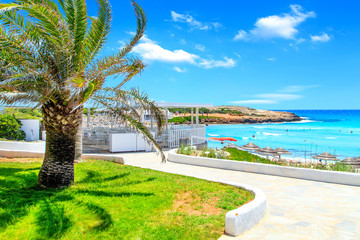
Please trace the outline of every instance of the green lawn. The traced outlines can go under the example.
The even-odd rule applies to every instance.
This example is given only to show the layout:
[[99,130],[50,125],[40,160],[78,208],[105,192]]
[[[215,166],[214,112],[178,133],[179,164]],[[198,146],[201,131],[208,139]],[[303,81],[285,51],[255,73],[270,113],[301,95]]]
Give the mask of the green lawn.
[[306,168],[316,169],[323,170],[339,171],[348,172],[355,172],[355,170],[352,166],[339,162],[333,164],[329,164],[325,165],[312,163],[303,163],[282,161],[276,162],[278,161],[274,161],[270,160],[274,157],[269,156],[269,158],[268,159],[257,156],[245,151],[240,150],[232,148],[227,148],[224,150],[230,153],[230,155],[227,159],[238,161],[245,161],[258,163],[271,164],[275,165],[295,167]]
[[75,185],[63,190],[40,190],[36,185],[37,174],[41,165],[40,161],[5,162],[0,158],[0,239],[67,239],[71,240],[90,239],[216,239],[223,233],[225,213],[240,206],[254,198],[249,192],[229,186],[188,177],[101,161],[92,161],[76,164],[75,171]]

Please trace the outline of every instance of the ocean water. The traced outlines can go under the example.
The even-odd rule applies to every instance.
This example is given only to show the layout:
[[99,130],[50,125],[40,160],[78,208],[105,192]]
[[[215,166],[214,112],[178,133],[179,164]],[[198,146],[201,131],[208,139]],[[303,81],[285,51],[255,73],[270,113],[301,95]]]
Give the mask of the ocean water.
[[[311,159],[311,156],[322,153],[326,151],[337,156],[341,160],[348,157],[360,157],[360,110],[285,110],[294,113],[303,118],[303,121],[290,123],[257,124],[245,125],[209,125],[206,129],[207,137],[232,137],[238,140],[234,143],[240,146],[252,142],[262,147],[270,146],[272,148],[282,147],[290,151],[293,155],[289,156],[290,159],[295,157]],[[222,147],[221,143],[214,141],[209,141],[209,147]]]

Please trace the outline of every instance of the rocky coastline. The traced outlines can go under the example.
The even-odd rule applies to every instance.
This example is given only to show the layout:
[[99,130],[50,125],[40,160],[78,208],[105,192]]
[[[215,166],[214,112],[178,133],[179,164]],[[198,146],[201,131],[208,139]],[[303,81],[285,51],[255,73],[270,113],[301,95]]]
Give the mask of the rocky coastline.
[[[302,118],[293,113],[289,112],[278,111],[262,110],[258,110],[250,108],[245,107],[233,106],[219,106],[208,109],[211,111],[207,113],[200,113],[200,123],[205,124],[248,124],[271,123],[294,122],[303,120]],[[227,113],[219,113],[219,109],[228,109]],[[183,116],[190,116],[190,114],[183,114]]]

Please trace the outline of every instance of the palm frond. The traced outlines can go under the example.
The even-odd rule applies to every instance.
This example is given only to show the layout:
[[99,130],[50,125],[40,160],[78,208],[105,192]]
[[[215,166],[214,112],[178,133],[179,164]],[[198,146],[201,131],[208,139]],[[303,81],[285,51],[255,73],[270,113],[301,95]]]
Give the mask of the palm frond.
[[139,103],[141,104],[142,108],[146,109],[146,110],[150,111],[151,115],[155,118],[155,122],[157,123],[158,134],[160,135],[161,134],[164,127],[165,121],[165,117],[163,111],[156,105],[155,101],[149,99],[148,95],[144,92],[140,92],[138,88],[135,88],[128,91],[126,91],[126,94],[130,96],[134,99]]
[[[166,162],[166,159],[161,147],[157,142],[153,135],[152,135],[150,131],[144,124],[140,122],[141,117],[138,113],[134,107],[132,107],[129,101],[125,101],[123,100],[127,98],[122,95],[127,93],[119,91],[121,92],[116,92],[121,95],[115,95],[115,98],[110,97],[98,96],[93,96],[91,99],[110,110],[115,116],[121,119],[125,122],[131,127],[132,127],[141,133],[149,143],[157,149],[161,155],[162,162]],[[122,105],[119,106],[119,102],[114,101],[114,99],[120,99],[124,101],[121,102],[128,106],[126,108]],[[108,91],[112,91],[109,88]],[[128,98],[130,97],[128,94]]]
[[78,71],[79,69],[79,62],[83,61],[82,57],[84,57],[84,41],[87,29],[87,9],[86,4],[84,0],[65,0],[62,5],[64,6],[64,10],[66,13],[66,21],[69,27],[69,29],[72,35],[72,39],[74,40],[74,59],[73,61]]
[[20,5],[13,3],[6,4],[0,3],[0,14],[4,13],[5,12],[10,11],[17,8]]
[[116,78],[121,75],[125,78],[114,88],[118,89],[121,87],[144,69],[145,65],[140,60],[136,58],[130,59],[123,59],[119,60],[115,58],[109,57],[110,58],[105,58],[97,61],[88,69],[86,75],[88,79],[92,79],[96,80],[97,89],[100,89],[105,81],[106,77],[113,76]]
[[137,18],[137,30],[135,34],[131,40],[130,43],[125,46],[120,52],[120,53],[116,55],[116,57],[121,59],[122,58],[127,54],[128,54],[141,38],[143,36],[146,26],[147,21],[146,18],[145,13],[141,7],[133,0],[131,1],[134,8],[135,13]]
[[29,105],[38,101],[38,97],[35,94],[31,93],[10,92],[9,92],[0,92],[0,104],[4,104],[11,105],[20,103],[23,104],[27,104]]
[[108,0],[97,0],[99,8],[98,13],[96,18],[92,18],[90,30],[87,34],[85,39],[86,51],[84,57],[85,61],[84,66],[87,66],[96,56],[102,48],[106,40],[107,35],[109,34],[111,25],[112,15],[110,4]]

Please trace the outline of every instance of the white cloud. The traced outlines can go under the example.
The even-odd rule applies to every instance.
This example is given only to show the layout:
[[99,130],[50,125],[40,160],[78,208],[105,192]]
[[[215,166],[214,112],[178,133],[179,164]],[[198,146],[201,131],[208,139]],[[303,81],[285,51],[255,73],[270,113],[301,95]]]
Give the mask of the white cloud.
[[187,72],[187,69],[185,68],[182,69],[176,66],[173,68],[176,72],[183,73]]
[[271,57],[266,59],[269,61],[276,61],[276,57]]
[[319,87],[319,85],[294,85],[290,86],[287,86],[280,90],[280,92],[291,93],[299,92],[303,91],[307,89]]
[[299,99],[303,97],[302,95],[289,94],[271,93],[269,94],[259,94],[255,95],[255,97],[262,98],[274,101],[280,101],[291,100],[295,100]]
[[247,105],[264,104],[273,104],[277,103],[277,102],[270,100],[244,100],[240,101],[235,101],[229,102],[232,104]]
[[311,11],[312,12],[303,12],[303,8],[299,5],[290,5],[291,11],[290,13],[286,13],[279,15],[274,15],[266,17],[259,18],[254,25],[254,29],[250,30],[249,33],[245,32],[244,30],[240,30],[234,38],[234,40],[264,39],[282,38],[285,39],[295,39],[295,36],[298,32],[297,28],[299,24],[303,22],[307,19],[311,17],[315,17],[315,13]]
[[[150,39],[145,35],[141,39],[139,44],[134,47],[132,51],[133,52],[140,55],[144,61],[157,61],[173,63],[187,63],[201,67],[207,69],[219,67],[230,68],[236,66],[236,62],[231,58],[224,57],[224,60],[218,60],[208,59],[202,58],[197,55],[187,52],[181,49],[172,51],[163,48],[154,41]],[[175,72],[177,70],[174,68]]]
[[303,95],[286,93],[278,93],[281,92],[299,92],[309,87],[303,86],[288,86],[281,90],[274,93],[257,94],[251,97],[255,99],[246,100],[234,101],[233,101],[229,103],[238,104],[248,105],[263,104],[277,104],[284,101],[288,101],[297,100],[303,98]]
[[236,35],[233,40],[235,41],[240,40],[249,40],[249,37],[246,31],[242,30],[239,30],[237,34]]
[[215,22],[211,23],[212,25],[215,29],[221,28],[224,26],[220,23],[218,22]]
[[133,52],[137,53],[142,56],[143,59],[146,60],[154,61],[155,60],[165,62],[172,62],[176,63],[183,62],[190,63],[194,64],[196,59],[199,58],[198,56],[187,52],[183,50],[174,50],[172,51],[165,49],[158,45],[153,43],[140,43],[133,48]]
[[224,57],[224,60],[212,60],[202,59],[198,65],[207,69],[212,68],[220,67],[229,68],[236,66],[236,62],[231,58]]
[[185,45],[187,44],[187,41],[185,39],[181,39],[180,42],[180,44]]
[[314,42],[327,42],[332,38],[326,33],[321,34],[323,35],[316,35],[314,36],[310,35],[311,41]]
[[139,54],[144,60],[149,61],[156,61],[154,60],[165,62],[174,62],[178,63],[182,62],[194,64],[196,59],[199,58],[197,55],[189,53],[181,49],[179,50],[175,50],[171,51],[163,48],[155,42],[150,39],[145,35],[141,38],[141,43],[140,43],[134,47],[132,51],[135,53]]
[[200,44],[196,44],[198,45],[195,45],[195,48],[198,50],[203,52],[204,50],[205,52],[206,47]]
[[190,29],[205,30],[209,30],[213,28],[216,29],[222,27],[222,24],[217,22],[209,23],[204,23],[197,20],[192,16],[189,14],[184,14],[176,13],[175,11],[171,11],[171,13],[172,21],[177,22],[186,23],[192,28]]
[[240,59],[242,59],[241,55],[236,52],[233,53]]

